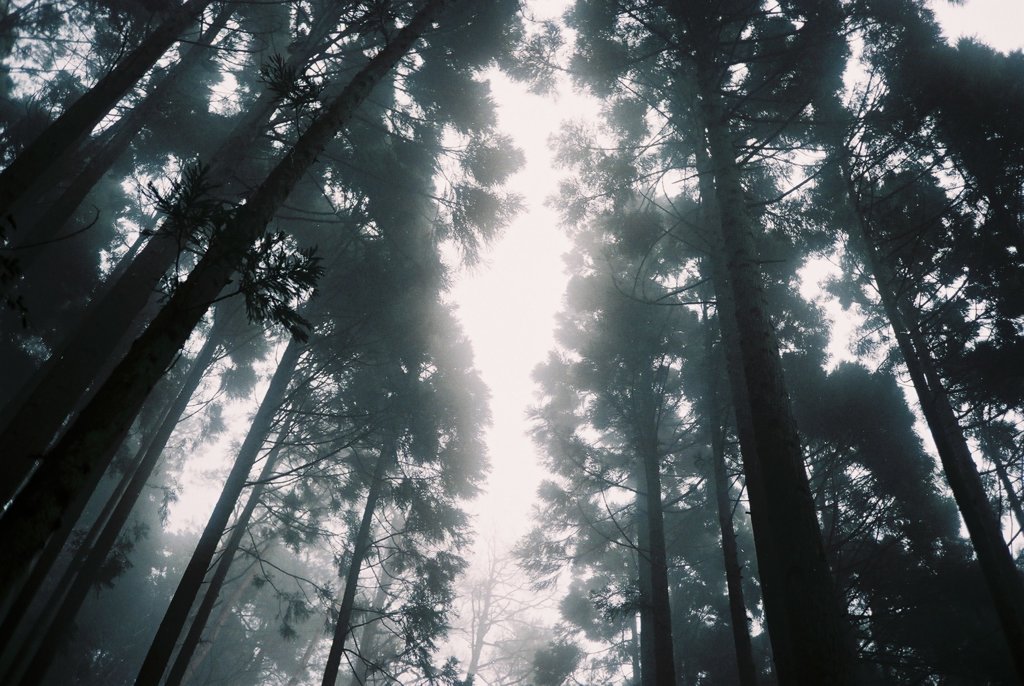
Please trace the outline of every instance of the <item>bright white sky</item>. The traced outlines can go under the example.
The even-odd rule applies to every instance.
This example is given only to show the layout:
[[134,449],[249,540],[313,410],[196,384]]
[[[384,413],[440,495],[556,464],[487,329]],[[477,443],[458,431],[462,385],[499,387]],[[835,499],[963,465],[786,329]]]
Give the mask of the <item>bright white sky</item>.
[[[492,471],[485,494],[469,508],[477,514],[478,550],[483,552],[493,540],[501,550],[527,531],[536,488],[543,475],[536,450],[528,435],[527,409],[535,400],[531,372],[553,346],[554,315],[560,308],[567,278],[561,256],[570,247],[555,213],[543,204],[555,192],[562,173],[554,168],[547,142],[563,121],[596,114],[597,103],[572,92],[568,82],[556,89],[556,97],[538,97],[499,75],[492,79],[493,94],[499,105],[499,128],[513,137],[526,154],[526,168],[514,177],[510,187],[525,198],[525,210],[486,254],[482,264],[458,278],[451,294],[466,333],[473,343],[477,366],[491,391],[494,421],[488,435]],[[1024,46],[1024,0],[970,0],[958,7],[944,0],[930,1],[949,39],[975,35],[999,50],[1007,51]],[[570,3],[566,0],[526,0],[536,19],[555,18]],[[847,344],[837,340],[831,352],[841,355]],[[832,318],[843,317],[841,308],[828,308]]]

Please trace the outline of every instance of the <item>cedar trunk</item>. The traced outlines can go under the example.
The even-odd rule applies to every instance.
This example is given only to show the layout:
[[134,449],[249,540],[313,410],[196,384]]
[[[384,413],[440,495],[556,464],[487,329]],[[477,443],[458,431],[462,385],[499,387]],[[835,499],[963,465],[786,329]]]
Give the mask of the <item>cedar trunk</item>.
[[[92,189],[123,154],[146,123],[166,102],[174,90],[191,77],[202,60],[212,55],[209,46],[226,25],[234,10],[231,5],[225,5],[211,24],[196,43],[191,45],[141,102],[111,127],[113,134],[89,160],[81,171],[66,185],[57,198],[50,202],[28,232],[19,232],[19,266],[24,274],[40,253],[45,252],[45,244],[54,240]],[[38,247],[27,249],[26,242]]]
[[221,493],[174,594],[148,651],[135,682],[137,686],[146,686],[160,682],[175,645],[216,551],[218,542],[226,528],[262,446],[272,427],[274,417],[283,402],[301,351],[301,346],[293,339],[286,348],[225,483]]
[[414,18],[380,51],[324,109],[286,155],[211,243],[201,260],[84,409],[0,521],[0,537],[8,543],[0,553],[0,586],[12,582],[21,572],[60,522],[67,504],[82,492],[90,475],[105,468],[104,456],[109,445],[126,432],[149,392],[171,362],[205,312],[230,279],[253,242],[260,237],[282,203],[335,134],[347,124],[372,90],[398,63],[446,5],[446,0],[428,0]]
[[165,682],[165,686],[177,686],[182,683],[187,672],[188,668],[227,576],[254,513],[261,500],[267,481],[272,477],[284,440],[292,429],[290,420],[278,434],[276,443],[267,457],[259,477],[251,492],[244,508],[232,525],[231,532],[221,550],[219,562],[207,586],[206,592],[194,617]]
[[[768,311],[754,240],[754,227],[745,209],[746,202],[727,122],[715,85],[716,74],[711,66],[697,62],[702,124],[705,133],[717,219],[707,228],[714,232],[712,266],[722,337],[730,362],[728,366],[736,410],[767,622],[779,684],[855,684],[855,658],[847,620],[831,578],[782,371],[779,346]],[[741,425],[749,421],[748,431]]]
[[171,10],[167,19],[148,36],[107,75],[101,79],[38,136],[0,175],[0,221],[11,221],[10,212],[14,203],[33,188],[42,175],[74,148],[78,141],[88,134],[95,126],[136,84],[178,39],[181,35],[201,14],[212,0],[188,0],[184,4]]
[[[137,332],[132,324],[152,317],[145,312],[162,277],[174,266],[179,257],[180,244],[176,237],[179,232],[188,233],[189,227],[172,226],[166,221],[119,276],[87,310],[81,321],[57,347],[59,351],[53,354],[32,381],[32,387],[19,394],[11,404],[18,409],[5,408],[3,430],[0,434],[0,445],[10,446],[0,462],[0,499],[6,501],[31,470],[35,460],[45,451],[70,415],[88,400],[90,391],[108,377],[112,368],[124,355]],[[226,198],[236,187],[235,170],[249,166],[247,159],[255,143],[264,132],[276,105],[276,96],[266,89],[245,112],[225,142],[214,155],[208,175]],[[319,18],[308,38],[289,53],[288,68],[299,69],[320,47],[342,10],[339,3]]]
[[650,636],[646,639],[641,632],[641,642],[650,641],[651,647],[644,650],[644,657],[653,656],[654,664],[644,663],[642,670],[653,674],[653,684],[660,686],[675,686],[676,682],[667,567],[667,560],[660,476],[660,453],[657,446],[656,429],[652,426],[646,435],[639,437],[638,502],[642,501],[643,507],[639,514],[645,521],[641,528],[646,534],[646,546],[639,546],[638,555],[646,562],[641,567],[649,576],[648,583],[641,585],[641,590],[646,586],[649,595],[641,596],[642,605],[650,612]]
[[925,340],[917,328],[912,309],[901,307],[900,299],[893,289],[894,277],[861,223],[862,234],[869,262],[882,303],[913,384],[925,419],[935,443],[945,475],[965,524],[1001,624],[1017,672],[1024,683],[1024,579],[1015,564],[1003,536],[999,520],[992,508],[970,449]]
[[215,327],[194,361],[181,388],[162,420],[132,478],[94,544],[83,561],[50,623],[20,683],[26,686],[42,682],[55,651],[59,650],[62,641],[94,583],[95,577],[108,556],[152,474],[174,429],[213,360],[220,343],[219,327]]
[[730,612],[730,621],[740,686],[757,686],[757,670],[754,661],[750,629],[742,585],[742,572],[733,520],[733,506],[725,458],[725,440],[724,429],[716,385],[720,370],[713,347],[711,326],[705,309],[704,321],[705,341],[705,360],[708,382],[704,395],[704,415],[705,427],[711,452],[712,476],[717,514],[721,536]]
[[352,555],[346,575],[345,587],[335,627],[332,643],[325,667],[322,686],[335,686],[346,641],[351,630],[351,623],[356,592],[363,562],[370,548],[373,517],[382,492],[387,474],[397,455],[395,442],[389,440],[383,447],[377,461],[369,488],[363,514],[353,547]]

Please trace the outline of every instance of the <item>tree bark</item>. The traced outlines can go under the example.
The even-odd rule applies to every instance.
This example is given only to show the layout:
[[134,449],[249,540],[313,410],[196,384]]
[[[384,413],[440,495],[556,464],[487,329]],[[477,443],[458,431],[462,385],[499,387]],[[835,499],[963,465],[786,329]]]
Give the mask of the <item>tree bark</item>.
[[1024,505],[1011,480],[1005,464],[999,455],[994,453],[989,455],[989,459],[993,462],[994,468],[1001,483],[1006,493],[1007,500],[1014,515],[1019,530],[1024,532]]
[[[26,686],[41,683],[52,661],[52,656],[58,649],[94,582],[95,578],[116,542],[155,468],[173,431],[213,360],[221,338],[219,327],[215,326],[193,364],[173,403],[164,416],[129,484],[79,569],[54,615],[20,683]],[[40,627],[47,626],[46,622],[39,622]]]
[[[653,684],[660,686],[676,686],[674,649],[673,645],[665,536],[660,477],[660,452],[658,448],[656,422],[653,417],[644,417],[653,424],[637,438],[637,456],[638,504],[642,503],[642,508],[638,514],[646,521],[640,528],[646,533],[646,545],[639,546],[638,555],[646,562],[640,569],[649,575],[648,583],[641,585],[641,603],[650,613],[649,630],[652,634],[645,640],[642,630],[640,642],[650,641],[651,647],[644,650],[645,657],[653,657],[654,664],[647,663],[641,668],[646,672],[653,671]],[[648,594],[644,597],[645,586]]]
[[266,437],[271,430],[273,417],[284,401],[302,347],[294,338],[286,348],[227,479],[220,495],[168,607],[138,674],[136,686],[146,686],[160,682],[176,643],[216,551],[218,542],[225,530]]
[[[768,312],[751,223],[725,113],[715,86],[716,72],[698,59],[697,78],[701,102],[700,115],[706,140],[717,220],[708,227],[713,233],[712,268],[723,342],[738,364],[727,365],[738,418],[740,440],[767,621],[779,684],[849,684],[857,682],[855,654],[846,615],[839,600],[827,561],[783,375],[778,341]],[[741,425],[749,420],[749,431]]]
[[[380,632],[380,622],[371,620],[363,629],[359,651],[360,660],[353,673],[349,686],[365,686],[367,679],[372,669],[381,669],[383,661],[370,662],[376,658],[378,639]],[[376,610],[383,616],[389,590],[394,580],[394,576],[385,576],[376,593],[371,605],[369,612]],[[467,670],[467,681],[473,677],[479,664],[479,650],[475,650],[476,662],[471,661],[469,670]]]
[[212,241],[207,252],[77,418],[0,521],[0,537],[9,543],[0,552],[0,586],[16,577],[60,522],[66,504],[80,492],[88,475],[104,468],[104,449],[126,431],[150,391],[214,299],[222,291],[253,242],[262,235],[278,208],[334,135],[348,123],[374,87],[396,66],[449,0],[428,0],[407,25],[355,75],[351,82],[324,109],[287,154]]
[[[12,661],[6,668],[0,683],[14,683],[26,659],[31,656],[31,645],[39,632],[30,629],[31,634],[23,638],[22,645],[15,646],[14,638],[19,628],[24,628],[26,616],[64,547],[63,542],[72,534],[70,529],[67,533],[58,531],[47,544],[5,614],[3,623],[0,627],[0,653],[5,658],[10,656]],[[130,469],[124,473],[99,514],[86,533],[78,549],[61,578],[54,586],[53,591],[39,610],[38,616],[33,623],[44,627],[63,598],[64,592],[76,572],[80,567],[132,477],[135,469]],[[131,464],[137,466],[145,452],[146,440],[133,457]]]
[[322,681],[322,686],[335,686],[346,640],[351,630],[351,623],[356,592],[363,562],[370,548],[372,524],[376,508],[384,487],[384,481],[391,466],[396,460],[396,446],[393,439],[387,439],[378,458],[369,488],[363,514],[353,547],[353,552],[346,575],[346,581],[333,638]]
[[[234,11],[233,5],[225,4],[214,20],[196,43],[191,45],[139,104],[113,125],[113,135],[89,160],[81,171],[64,187],[59,196],[50,203],[18,244],[18,263],[23,273],[27,272],[40,254],[45,252],[45,244],[54,240],[92,189],[123,154],[146,123],[168,100],[172,92],[190,78],[201,61],[211,55],[210,46],[227,24]],[[31,243],[33,247],[27,247],[24,243]]]
[[[16,409],[5,406],[3,431],[0,435],[0,445],[9,446],[0,465],[0,499],[6,502],[31,470],[35,462],[53,441],[69,417],[82,406],[124,355],[137,332],[132,324],[149,318],[145,312],[162,278],[177,263],[180,247],[176,234],[189,232],[189,227],[181,227],[165,221],[117,279],[90,306],[78,325],[56,346],[57,350],[31,381],[32,387],[22,392],[12,403]],[[255,143],[265,131],[277,102],[277,95],[265,89],[253,104],[247,108],[225,142],[216,152],[210,166],[209,177],[225,198],[240,187],[235,176],[236,169],[251,167],[247,160]],[[301,68],[320,49],[343,10],[343,3],[336,3],[318,19],[311,33],[289,52],[288,68]]]
[[725,459],[724,424],[714,381],[719,377],[720,370],[713,347],[711,326],[705,309],[704,321],[705,339],[705,363],[707,370],[708,385],[704,393],[704,421],[710,449],[711,473],[715,496],[716,509],[721,537],[730,613],[730,622],[736,655],[739,686],[757,686],[757,672],[754,660],[749,623],[742,585],[742,572],[733,520],[733,505]]
[[207,586],[206,592],[194,617],[165,682],[165,686],[179,686],[184,680],[191,660],[201,638],[207,622],[218,599],[222,587],[253,515],[262,498],[267,481],[273,476],[284,440],[292,430],[290,418],[277,436],[276,442],[267,457],[257,482],[253,487],[245,506],[232,525],[231,532],[222,547],[220,560]]
[[861,237],[882,303],[919,401],[921,409],[934,441],[948,482],[967,529],[990,593],[1018,674],[1024,682],[1024,579],[1015,565],[1003,535],[999,520],[992,508],[969,446],[925,341],[916,327],[911,308],[904,309],[892,287],[894,277],[861,222]]
[[110,72],[74,103],[29,145],[18,156],[0,175],[0,220],[17,224],[10,214],[13,204],[33,188],[40,177],[75,146],[136,84],[179,38],[179,37],[201,14],[212,0],[187,0],[184,4],[171,10],[167,19],[148,36]]
[[647,513],[647,501],[638,482],[636,497],[636,517],[637,535],[636,552],[638,576],[637,590],[639,599],[640,629],[639,635],[640,657],[640,685],[645,686],[657,686],[657,670],[658,656],[654,638],[656,631],[653,614],[651,561],[649,553],[650,545],[650,525]]

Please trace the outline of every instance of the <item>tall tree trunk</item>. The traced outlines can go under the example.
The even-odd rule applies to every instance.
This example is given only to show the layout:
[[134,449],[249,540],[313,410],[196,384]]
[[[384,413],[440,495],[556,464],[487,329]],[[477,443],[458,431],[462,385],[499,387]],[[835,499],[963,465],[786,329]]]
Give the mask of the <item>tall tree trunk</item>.
[[396,459],[397,447],[393,439],[385,439],[369,487],[362,517],[353,546],[352,555],[346,575],[345,586],[332,641],[322,681],[322,686],[335,686],[345,643],[350,632],[356,592],[363,562],[370,548],[373,519],[388,471]]
[[[364,627],[359,648],[360,661],[354,670],[348,686],[365,686],[368,677],[372,670],[377,670],[383,668],[382,661],[375,661],[381,625],[379,621],[370,620]],[[390,588],[394,581],[394,576],[385,574],[372,602],[368,614],[376,611],[379,615],[383,616]],[[479,665],[479,651],[474,645],[475,661],[471,658],[470,665],[467,671],[467,681],[472,677]]]
[[[52,655],[57,651],[109,554],[128,521],[129,517],[153,472],[173,431],[213,360],[222,338],[221,328],[216,325],[194,361],[182,386],[162,420],[131,480],[98,537],[82,563],[46,630],[33,657],[20,682],[25,686],[42,682],[52,660]],[[48,623],[41,621],[37,626],[46,627]]]
[[[198,672],[206,661],[224,626],[232,614],[232,609],[238,607],[243,595],[260,573],[255,559],[249,563],[242,575],[234,582],[231,594],[222,600],[221,605],[213,622],[207,621],[207,625],[212,627],[207,641],[201,642],[188,666],[183,680],[184,684],[191,684],[196,681]],[[263,552],[270,546],[268,540]],[[230,580],[225,583],[231,584]]]
[[9,215],[13,204],[32,189],[41,176],[54,164],[72,151],[73,147],[122,99],[178,39],[182,34],[201,14],[212,0],[187,0],[184,4],[170,10],[168,18],[149,35],[108,74],[101,79],[86,93],[77,100],[35,139],[0,175],[0,221],[16,223]]
[[45,244],[55,239],[85,198],[110,168],[124,153],[146,123],[170,98],[172,93],[193,76],[197,66],[212,55],[209,47],[227,24],[235,9],[232,4],[225,4],[213,21],[197,42],[187,48],[180,60],[176,62],[139,104],[113,125],[113,134],[88,161],[83,169],[64,187],[59,196],[49,203],[22,240],[17,242],[19,266],[23,273],[27,272],[40,254],[45,252]]
[[653,614],[651,561],[649,552],[650,546],[650,523],[647,514],[647,502],[640,483],[637,483],[636,504],[636,516],[637,538],[636,551],[638,578],[637,587],[640,605],[639,610],[640,634],[639,638],[640,652],[640,683],[644,686],[657,686],[657,671],[655,667],[658,661],[658,656],[654,638],[656,631]]
[[245,506],[232,525],[231,531],[222,548],[219,562],[208,584],[207,589],[168,675],[165,686],[179,686],[184,680],[190,662],[201,638],[207,622],[218,599],[222,587],[254,513],[262,498],[267,481],[272,477],[285,439],[290,434],[292,421],[290,416],[281,431],[277,434],[277,439],[266,460],[257,482],[253,487]]
[[[710,176],[714,181],[715,219],[708,228],[713,232],[712,266],[723,344],[738,364],[728,364],[739,433],[767,621],[779,684],[856,684],[856,661],[850,629],[830,573],[803,462],[801,447],[784,381],[778,343],[768,311],[753,233],[726,117],[715,85],[717,76],[712,66],[697,60],[697,76]],[[749,421],[748,431],[741,425]]]
[[721,372],[713,346],[713,336],[706,309],[704,315],[705,351],[705,361],[708,384],[704,392],[704,421],[711,453],[711,473],[715,496],[716,509],[721,537],[730,613],[730,622],[736,655],[739,686],[757,686],[757,672],[754,660],[749,623],[742,585],[742,572],[733,520],[733,506],[728,475],[726,470],[724,424],[715,382]]
[[207,252],[77,418],[0,521],[0,538],[8,542],[0,552],[0,586],[17,576],[59,523],[66,503],[80,493],[86,476],[104,468],[104,448],[126,431],[153,386],[180,349],[203,314],[227,283],[254,241],[261,236],[277,210],[332,137],[346,125],[373,89],[396,65],[447,4],[449,0],[428,0],[406,26],[357,73],[350,83],[323,110],[288,153],[212,241]]
[[[650,427],[637,438],[637,457],[638,503],[643,502],[643,508],[639,514],[646,520],[646,546],[641,546],[637,555],[646,558],[646,570],[649,576],[647,587],[649,595],[640,597],[643,606],[649,608],[651,619],[650,624],[652,651],[645,651],[645,656],[653,653],[654,663],[644,665],[645,671],[653,670],[654,678],[653,683],[659,686],[676,686],[674,650],[673,646],[666,549],[660,475],[660,452],[658,447],[656,422],[652,415]],[[645,640],[641,633],[641,642]]]
[[997,475],[1006,493],[1006,497],[1017,524],[1019,530],[1024,532],[1024,505],[1010,477],[1005,464],[1000,456],[994,451],[987,456],[992,462]]
[[[12,401],[16,409],[5,407],[0,444],[9,446],[0,462],[0,500],[7,501],[57,435],[69,417],[87,401],[91,394],[109,375],[114,366],[124,355],[137,332],[132,324],[148,318],[145,313],[162,278],[176,263],[180,253],[179,232],[187,234],[191,229],[165,221],[120,275],[89,307],[79,324],[56,346],[57,350],[31,382],[32,386]],[[277,102],[277,95],[266,89],[246,111],[211,161],[209,177],[226,199],[238,187],[235,170],[252,166],[247,160],[255,143],[264,133]],[[335,3],[317,20],[310,34],[289,52],[288,69],[300,69],[321,48],[343,10],[343,3]]]
[[[58,531],[45,547],[5,614],[0,630],[0,654],[5,659],[10,657],[12,661],[6,666],[0,683],[13,683],[25,660],[31,655],[29,644],[39,631],[33,631],[16,645],[15,638],[19,628],[26,628],[25,619],[45,581],[64,548],[63,542],[71,535],[71,530],[67,532]],[[39,609],[39,617],[33,622],[37,626],[44,626],[64,595],[64,591],[84,560],[121,496],[130,482],[135,469],[129,469],[122,476],[97,517],[83,538],[79,547],[59,581],[54,585],[52,594]],[[143,441],[130,463],[137,466],[143,457],[147,441]]]
[[[1024,578],[1015,565],[1003,535],[999,520],[992,508],[970,449],[928,347],[915,322],[912,308],[901,308],[900,298],[893,289],[894,277],[869,235],[862,234],[869,263],[882,303],[919,401],[921,409],[934,441],[948,482],[967,529],[990,593],[1018,674],[1024,682]],[[865,232],[867,227],[861,223],[860,228]]]
[[226,528],[262,446],[272,427],[273,418],[285,400],[286,392],[301,352],[302,345],[293,339],[286,348],[225,483],[224,487],[167,609],[136,679],[137,686],[146,686],[160,682],[170,657],[216,551],[218,542]]
[[[1019,677],[1024,681],[1024,579],[1016,567],[1002,534],[1000,523],[991,506],[963,431],[928,346],[918,327],[914,306],[904,303],[895,289],[895,276],[872,235],[870,224],[859,210],[853,179],[853,162],[845,137],[851,117],[839,100],[840,85],[837,74],[824,81],[814,101],[819,123],[818,130],[837,167],[846,191],[842,198],[850,218],[852,238],[860,243],[877,288],[882,305],[909,373],[923,413],[936,446],[944,472],[964,521],[997,612]],[[828,64],[833,53],[847,49],[844,42],[835,39],[843,18],[842,7],[834,0],[819,6],[812,20],[821,24],[818,29],[825,38],[815,46],[817,64]]]

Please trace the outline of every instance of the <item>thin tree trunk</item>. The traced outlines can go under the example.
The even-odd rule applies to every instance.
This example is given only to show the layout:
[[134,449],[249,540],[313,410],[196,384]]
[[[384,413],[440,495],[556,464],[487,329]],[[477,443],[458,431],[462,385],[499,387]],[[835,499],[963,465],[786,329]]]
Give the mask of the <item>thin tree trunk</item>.
[[733,520],[733,506],[725,459],[724,424],[714,380],[718,378],[720,370],[713,348],[711,326],[705,309],[704,318],[705,342],[705,363],[707,370],[708,386],[705,390],[704,409],[706,429],[711,450],[712,476],[717,514],[721,537],[730,612],[730,622],[736,655],[739,686],[757,686],[757,672],[754,660],[749,623],[742,585],[742,572]]
[[660,452],[658,448],[656,425],[652,417],[652,425],[646,433],[638,439],[637,459],[640,463],[637,470],[639,491],[638,500],[643,502],[642,515],[646,520],[647,547],[641,546],[637,554],[646,558],[646,569],[649,576],[647,587],[649,595],[640,597],[644,607],[649,607],[652,652],[655,662],[651,665],[643,665],[649,672],[653,667],[654,681],[657,686],[676,686],[674,650],[673,646],[663,509],[661,495],[660,466]]
[[484,599],[483,604],[478,616],[474,617],[476,624],[474,633],[472,637],[471,655],[467,668],[467,681],[472,680],[478,669],[486,635],[491,627],[490,612],[493,587],[488,589],[488,592]]
[[[892,288],[894,277],[868,236],[862,235],[871,268],[882,303],[916,392],[925,419],[935,443],[946,477],[967,529],[990,593],[1018,674],[1024,682],[1024,579],[1015,565],[1003,535],[999,520],[992,508],[969,447],[938,372],[932,360],[926,343],[914,324],[907,322],[909,310],[905,311],[900,307],[899,298]],[[861,231],[867,231],[861,222]]]
[[997,475],[1007,495],[1006,496],[1017,523],[1019,530],[1024,531],[1024,506],[1021,501],[1020,495],[1016,491],[1007,471],[1006,466],[999,455],[993,453],[988,456],[993,463]]
[[197,679],[196,675],[206,660],[222,629],[231,615],[232,608],[237,607],[241,598],[254,580],[258,577],[260,572],[257,567],[257,561],[253,560],[235,584],[231,594],[220,603],[221,606],[212,624],[208,623],[212,628],[208,640],[200,643],[191,660],[183,680],[185,684],[191,684]]
[[179,38],[182,34],[201,14],[212,0],[187,0],[184,4],[171,10],[168,18],[149,35],[109,73],[74,103],[29,145],[18,156],[0,175],[0,220],[15,222],[9,215],[11,208],[25,193],[29,192],[44,173],[73,149],[79,140],[88,134],[103,117],[122,99]]
[[291,416],[279,433],[275,444],[266,458],[263,468],[257,482],[253,487],[245,506],[232,526],[231,532],[222,548],[220,560],[209,582],[207,589],[169,673],[165,686],[177,686],[183,682],[190,662],[199,643],[206,625],[219,596],[220,592],[253,514],[260,503],[268,480],[273,476],[284,440],[291,431],[292,420]]
[[295,674],[287,681],[287,686],[299,686],[304,680],[305,673],[318,644],[323,637],[318,633],[314,632],[300,660]]
[[8,542],[0,552],[0,586],[16,578],[59,523],[66,503],[82,490],[85,476],[104,467],[104,449],[125,432],[152,388],[214,299],[226,285],[254,240],[261,236],[277,210],[332,137],[348,123],[374,87],[392,70],[447,4],[449,0],[428,0],[386,47],[379,51],[312,123],[289,152],[212,241],[208,251],[84,409],[0,521],[0,538]]
[[[703,121],[717,217],[708,228],[715,233],[712,265],[723,343],[738,364],[727,365],[737,411],[740,440],[767,621],[779,684],[849,684],[857,682],[855,655],[847,619],[830,574],[782,371],[778,342],[768,312],[753,233],[729,131],[711,67],[698,61],[697,67]],[[749,431],[741,426],[749,420]]]
[[[6,502],[73,413],[87,402],[91,391],[98,387],[129,348],[132,339],[138,334],[132,323],[149,318],[144,313],[165,274],[174,267],[180,252],[179,233],[188,233],[190,229],[165,221],[109,288],[89,306],[81,321],[56,347],[60,351],[51,357],[32,381],[33,387],[20,394],[14,404],[17,409],[5,408],[0,444],[9,446],[0,465],[0,499]],[[227,139],[213,156],[208,176],[225,198],[238,188],[235,171],[252,166],[247,160],[255,143],[265,131],[277,102],[277,95],[265,89],[253,104],[247,108]],[[299,69],[320,49],[343,10],[343,3],[336,3],[315,22],[313,31],[289,54],[288,68]]]
[[370,548],[373,517],[384,486],[385,477],[396,458],[396,446],[393,439],[387,439],[378,458],[369,488],[363,514],[353,547],[353,552],[346,575],[346,581],[333,638],[322,681],[322,686],[335,686],[345,643],[351,630],[351,622],[358,583],[363,561]]
[[642,672],[639,639],[636,627],[636,620],[634,616],[633,620],[630,624],[630,649],[629,653],[631,661],[632,673],[632,686],[642,686]]
[[[370,662],[375,659],[380,628],[380,622],[371,620],[363,629],[359,651],[360,662],[354,670],[352,678],[349,683],[350,686],[364,686],[371,669],[380,669],[383,665],[379,662]],[[384,581],[379,586],[368,613],[377,610],[382,617],[389,591],[394,579],[394,576],[385,576]],[[475,649],[476,661],[471,660],[470,667],[467,671],[467,681],[471,678],[479,664],[479,650]]]
[[[212,362],[221,341],[220,327],[215,325],[203,347],[197,356],[173,403],[165,414],[130,482],[81,566],[49,624],[30,663],[19,683],[28,686],[42,682],[55,654],[94,583],[96,575],[107,559],[154,470],[174,429]],[[47,626],[45,620],[38,623],[41,628]]]
[[658,659],[654,638],[656,631],[653,617],[651,560],[649,552],[650,546],[650,524],[647,512],[647,502],[642,490],[642,485],[638,482],[636,497],[636,517],[637,537],[636,552],[638,576],[637,588],[639,597],[640,631],[640,683],[644,686],[657,686],[657,672],[655,667]]
[[287,346],[226,481],[224,487],[165,613],[136,679],[137,686],[147,686],[160,682],[176,643],[217,549],[217,545],[228,523],[267,435],[271,432],[273,418],[286,398],[286,392],[301,352],[302,345],[293,339]]
[[[56,237],[89,193],[117,160],[121,157],[146,123],[170,98],[172,91],[180,87],[183,81],[191,78],[197,66],[212,54],[209,48],[226,25],[235,10],[233,5],[226,3],[212,23],[196,43],[189,46],[179,61],[172,65],[169,71],[142,101],[113,126],[113,135],[89,160],[84,167],[46,208],[17,248],[19,266],[23,273],[29,270],[37,257],[45,251],[45,245]],[[26,248],[25,242],[39,247]]]

